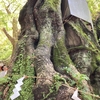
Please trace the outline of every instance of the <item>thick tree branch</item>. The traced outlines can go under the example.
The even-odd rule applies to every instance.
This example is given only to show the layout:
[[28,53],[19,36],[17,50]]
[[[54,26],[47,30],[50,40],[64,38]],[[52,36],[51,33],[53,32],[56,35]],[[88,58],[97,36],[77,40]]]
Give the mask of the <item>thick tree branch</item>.
[[8,33],[4,27],[2,30],[10,41],[13,46],[14,46],[15,42],[15,41]]

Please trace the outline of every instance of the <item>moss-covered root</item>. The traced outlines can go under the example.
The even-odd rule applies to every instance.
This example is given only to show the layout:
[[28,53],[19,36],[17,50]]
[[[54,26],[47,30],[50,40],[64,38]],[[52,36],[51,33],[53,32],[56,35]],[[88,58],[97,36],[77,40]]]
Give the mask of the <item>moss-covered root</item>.
[[[91,93],[89,87],[89,86],[86,80],[82,81],[84,82],[79,82],[81,79],[80,80],[81,76],[81,75],[77,70],[73,64],[72,66],[72,63],[70,62],[72,62],[66,50],[64,52],[64,49],[62,50],[61,51],[59,47],[59,52],[57,48],[56,48],[54,53],[56,56],[54,58],[54,63],[56,67],[57,71],[59,71],[61,73],[69,74],[76,82],[77,83],[78,82],[79,83],[78,86],[79,88],[81,86],[82,87],[82,91]],[[84,94],[82,94],[82,96],[84,99],[82,100],[93,100],[91,96],[87,96]],[[63,69],[65,69],[63,68],[67,66],[70,70],[69,69],[68,73],[65,73]],[[64,67],[61,67],[62,66]]]
[[[59,17],[57,17],[59,21],[59,24],[58,29],[59,27],[58,31],[59,29],[58,33],[58,37],[56,42],[56,46],[54,47],[53,54],[53,58],[55,69],[61,73],[62,73],[63,69],[67,67],[70,69],[68,73],[67,74],[71,76],[76,82],[80,82],[80,84],[77,85],[78,87],[81,86],[83,91],[91,93],[90,88],[89,90],[89,86],[86,80],[83,80],[81,83],[80,81],[81,75],[77,70],[73,64],[72,60],[71,60],[65,45],[65,40],[64,36],[65,38],[65,34],[62,23],[61,21],[60,23],[61,19],[59,15],[57,16]],[[92,100],[94,99],[90,96],[87,96],[84,94],[82,94],[83,100]],[[60,71],[59,69],[60,67]]]

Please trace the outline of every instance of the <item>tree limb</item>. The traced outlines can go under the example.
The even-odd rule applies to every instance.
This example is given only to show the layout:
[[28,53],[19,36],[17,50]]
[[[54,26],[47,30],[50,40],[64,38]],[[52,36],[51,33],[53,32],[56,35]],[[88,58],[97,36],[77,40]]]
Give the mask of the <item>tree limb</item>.
[[2,30],[10,41],[13,46],[14,46],[15,42],[14,38],[11,37],[8,33],[4,27]]

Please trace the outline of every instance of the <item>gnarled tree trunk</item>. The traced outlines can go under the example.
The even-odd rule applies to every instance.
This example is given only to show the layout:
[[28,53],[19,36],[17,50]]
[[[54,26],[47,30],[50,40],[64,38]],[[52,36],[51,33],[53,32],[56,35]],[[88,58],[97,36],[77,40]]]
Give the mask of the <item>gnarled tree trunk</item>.
[[[14,65],[12,69],[12,73],[11,78],[9,83],[11,84],[9,87],[8,96],[5,97],[5,99],[10,100],[10,96],[12,92],[13,86],[18,78],[24,75],[28,76],[27,77],[24,82],[24,84],[21,91],[21,95],[15,100],[68,100],[72,100],[71,97],[77,87],[80,91],[80,98],[83,100],[97,100],[91,95],[90,94],[96,89],[96,93],[100,94],[99,90],[98,88],[94,89],[91,84],[95,84],[99,82],[97,76],[97,82],[95,81],[95,77],[93,76],[97,69],[99,68],[96,62],[100,61],[97,56],[100,52],[98,49],[98,44],[93,33],[88,29],[83,21],[79,19],[74,17],[68,22],[64,24],[62,20],[63,18],[61,8],[61,4],[62,0],[28,0],[26,4],[23,8],[20,13],[19,20],[21,27],[21,34],[20,34],[17,48],[16,53],[16,58],[14,62]],[[87,75],[91,79],[87,81]],[[98,72],[100,72],[99,69]]]

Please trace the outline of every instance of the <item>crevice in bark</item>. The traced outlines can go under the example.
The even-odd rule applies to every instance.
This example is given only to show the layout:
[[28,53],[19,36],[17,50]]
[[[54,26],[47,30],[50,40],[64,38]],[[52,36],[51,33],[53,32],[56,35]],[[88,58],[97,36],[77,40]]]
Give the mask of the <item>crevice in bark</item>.
[[95,84],[96,82],[94,78],[95,74],[95,70],[90,76],[90,80],[91,84]]
[[51,50],[50,59],[54,66],[53,57],[53,51],[54,47],[52,45]]
[[100,67],[99,67],[95,69],[94,73],[92,73],[90,78],[91,80],[91,84],[94,88],[93,87],[95,94],[100,94],[100,90],[97,88],[100,87],[100,79],[99,81],[100,77]]

